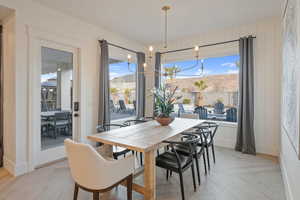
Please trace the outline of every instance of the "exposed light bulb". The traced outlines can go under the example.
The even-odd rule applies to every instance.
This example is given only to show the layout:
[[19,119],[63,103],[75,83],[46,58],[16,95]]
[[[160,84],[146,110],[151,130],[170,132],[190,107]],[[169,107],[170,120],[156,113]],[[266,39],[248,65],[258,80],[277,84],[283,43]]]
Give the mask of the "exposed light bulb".
[[149,46],[149,51],[152,52],[153,52],[154,49],[153,46]]
[[60,72],[61,70],[61,68],[58,68],[57,71]]
[[195,46],[194,50],[197,51],[199,51],[199,46]]
[[127,57],[128,59],[129,61],[132,57],[129,53]]
[[144,63],[143,66],[145,69],[147,67],[147,63]]

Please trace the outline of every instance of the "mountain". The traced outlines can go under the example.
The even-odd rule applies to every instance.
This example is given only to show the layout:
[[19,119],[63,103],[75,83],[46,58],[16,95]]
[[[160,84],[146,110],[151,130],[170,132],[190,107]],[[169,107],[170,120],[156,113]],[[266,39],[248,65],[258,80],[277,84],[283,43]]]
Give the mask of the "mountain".
[[130,83],[135,82],[135,74],[128,74],[130,75],[119,76],[121,77],[116,77],[111,80],[111,83],[116,83],[114,84],[123,83]]
[[184,90],[188,92],[200,92],[200,90],[193,84],[197,81],[203,80],[207,86],[207,88],[202,92],[219,92],[217,91],[224,92],[234,92],[238,91],[238,74],[224,74],[220,75],[211,75],[203,77],[191,78],[176,78],[172,80],[167,80],[166,82],[171,85],[176,86],[177,86],[182,90]]
[[[194,78],[196,77],[186,78],[175,78],[171,80],[167,80],[166,83],[167,83],[174,86],[178,86],[181,90],[185,90],[187,92],[200,92],[199,89],[193,84],[197,81],[203,80],[208,87],[202,92],[234,92],[238,91],[238,74],[222,74],[220,75],[209,75],[204,77],[200,77]],[[126,85],[132,83],[131,85],[134,86],[135,78],[135,74],[128,74],[130,75],[126,75],[118,77],[117,77],[111,80],[111,84],[120,86],[120,87],[125,83]]]

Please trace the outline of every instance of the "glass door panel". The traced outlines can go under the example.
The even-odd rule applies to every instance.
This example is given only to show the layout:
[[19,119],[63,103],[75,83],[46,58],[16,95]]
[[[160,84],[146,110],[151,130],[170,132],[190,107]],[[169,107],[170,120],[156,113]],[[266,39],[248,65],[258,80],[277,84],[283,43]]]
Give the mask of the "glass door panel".
[[73,133],[72,126],[73,84],[73,54],[74,53],[41,46],[41,74],[40,78],[41,90],[41,111],[40,115],[41,125],[41,151],[62,146],[65,138],[72,138]]

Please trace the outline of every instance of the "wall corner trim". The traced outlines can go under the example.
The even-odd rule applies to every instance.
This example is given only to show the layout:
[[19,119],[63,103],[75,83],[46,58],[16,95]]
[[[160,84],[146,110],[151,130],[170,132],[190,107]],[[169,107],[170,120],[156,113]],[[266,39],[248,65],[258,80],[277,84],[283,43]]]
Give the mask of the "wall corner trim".
[[289,180],[288,176],[287,171],[284,160],[283,159],[283,155],[281,152],[279,158],[280,163],[280,167],[283,181],[284,185],[285,192],[286,198],[286,200],[295,200],[293,196],[289,182]]

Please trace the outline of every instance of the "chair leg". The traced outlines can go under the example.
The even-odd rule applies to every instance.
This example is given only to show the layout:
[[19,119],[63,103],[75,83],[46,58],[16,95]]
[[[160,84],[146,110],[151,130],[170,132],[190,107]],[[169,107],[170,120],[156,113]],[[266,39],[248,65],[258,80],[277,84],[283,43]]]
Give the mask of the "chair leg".
[[214,143],[212,143],[212,144],[212,148],[213,160],[215,164],[216,162],[215,154]]
[[75,182],[74,193],[73,200],[77,200],[78,196],[78,193],[79,187]]
[[196,167],[198,179],[199,186],[201,183],[200,173],[199,162],[197,154],[194,159],[195,159],[196,165]]
[[184,190],[184,186],[183,183],[184,185],[183,180],[183,176],[181,171],[179,172],[180,184],[181,190],[182,200],[185,200]]
[[168,182],[169,174],[169,170],[166,170],[166,179]]
[[195,175],[194,168],[194,164],[192,164],[191,167],[192,175],[193,181],[194,191],[196,191],[196,186]]
[[204,153],[202,154],[204,166],[205,172],[206,176],[207,174],[207,168],[205,154]]
[[205,148],[206,150],[207,158],[208,170],[210,170],[210,162],[209,153],[209,149],[207,145]]
[[100,200],[99,193],[100,192],[93,192],[93,200]]
[[133,177],[131,174],[127,179],[127,200],[132,200],[132,187]]

